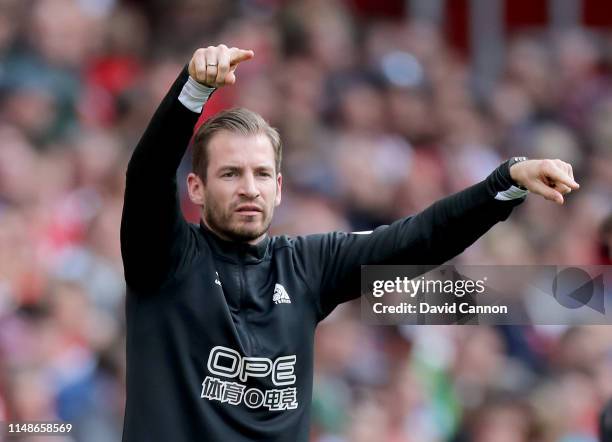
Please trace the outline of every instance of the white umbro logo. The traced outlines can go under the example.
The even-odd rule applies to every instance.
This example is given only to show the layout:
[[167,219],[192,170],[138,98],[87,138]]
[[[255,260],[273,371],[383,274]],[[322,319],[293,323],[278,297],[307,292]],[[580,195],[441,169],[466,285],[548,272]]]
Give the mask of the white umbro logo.
[[276,304],[287,303],[291,303],[290,297],[289,296],[284,287],[280,284],[276,283],[275,285],[273,297],[273,302]]
[[221,282],[220,281],[218,272],[214,272],[216,273],[216,277],[214,281],[214,283],[220,286],[221,286]]

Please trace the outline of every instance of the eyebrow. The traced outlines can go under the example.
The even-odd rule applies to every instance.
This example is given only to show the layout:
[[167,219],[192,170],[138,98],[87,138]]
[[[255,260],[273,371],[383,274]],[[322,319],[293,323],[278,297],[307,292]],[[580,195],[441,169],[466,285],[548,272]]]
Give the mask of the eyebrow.
[[[217,173],[220,173],[229,171],[236,172],[241,171],[245,168],[243,166],[233,165],[226,165],[218,168]],[[256,171],[265,171],[272,172],[274,171],[274,167],[270,165],[260,165],[254,167],[255,172]]]
[[[244,166],[238,165],[223,165],[225,166],[220,166],[218,170],[240,170],[244,169]],[[259,165],[254,167],[254,170],[273,170],[275,166],[269,165]]]

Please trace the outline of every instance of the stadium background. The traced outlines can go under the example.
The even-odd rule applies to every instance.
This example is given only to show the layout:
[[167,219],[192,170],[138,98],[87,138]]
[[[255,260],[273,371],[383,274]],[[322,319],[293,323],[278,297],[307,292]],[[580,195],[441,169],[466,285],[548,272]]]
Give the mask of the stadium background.
[[[240,66],[237,86],[216,93],[205,114],[238,104],[259,112],[281,131],[284,142],[284,202],[276,212],[273,233],[301,234],[334,230],[364,230],[422,209],[435,200],[481,179],[510,155],[559,158],[572,163],[581,188],[562,208],[534,196],[459,258],[461,263],[534,264],[611,264],[612,233],[612,18],[607,1],[398,0],[246,0],[238,1],[0,0],[0,420],[66,420],[76,425],[71,440],[91,442],[119,441],[124,399],[124,287],[118,237],[126,162],[152,112],[196,46],[222,43],[255,50],[256,58]],[[317,333],[312,441],[451,442],[595,442],[598,414],[603,402],[612,395],[612,334],[608,327],[367,327],[361,323],[356,309],[348,304],[322,323]],[[194,221],[198,213],[185,201],[185,216]],[[189,170],[188,158],[180,170],[180,182]]]

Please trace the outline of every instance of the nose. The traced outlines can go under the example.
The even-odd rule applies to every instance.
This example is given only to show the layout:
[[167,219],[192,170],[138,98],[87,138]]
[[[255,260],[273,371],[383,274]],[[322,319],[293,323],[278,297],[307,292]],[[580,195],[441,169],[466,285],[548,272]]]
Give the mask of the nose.
[[256,199],[260,194],[254,175],[251,173],[245,173],[241,182],[240,190],[239,192],[242,197],[249,199]]

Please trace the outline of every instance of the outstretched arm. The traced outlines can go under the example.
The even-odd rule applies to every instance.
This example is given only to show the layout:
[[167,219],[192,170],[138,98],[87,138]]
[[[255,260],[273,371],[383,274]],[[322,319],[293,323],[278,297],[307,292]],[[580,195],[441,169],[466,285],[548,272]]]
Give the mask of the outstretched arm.
[[393,264],[435,266],[443,263],[459,254],[497,223],[506,219],[514,208],[524,200],[527,191],[542,194],[548,199],[559,201],[562,194],[578,187],[565,163],[558,164],[549,160],[529,160],[510,165],[511,161],[505,162],[483,181],[435,203],[417,215],[401,219],[388,226],[382,226],[368,234],[333,233],[326,235],[316,235],[299,239],[297,245],[303,248],[303,270],[318,287],[313,287],[320,316],[324,317],[338,304],[360,296],[360,265]]
[[159,285],[178,267],[190,244],[189,229],[181,213],[177,189],[176,172],[189,143],[203,106],[216,87],[235,83],[235,69],[239,62],[253,57],[253,52],[221,46],[196,50],[187,67],[180,74],[159,106],[134,151],[128,165],[126,176],[126,186],[121,226],[121,245],[126,281],[131,287],[147,287]]

